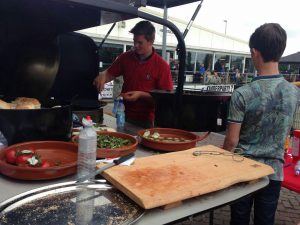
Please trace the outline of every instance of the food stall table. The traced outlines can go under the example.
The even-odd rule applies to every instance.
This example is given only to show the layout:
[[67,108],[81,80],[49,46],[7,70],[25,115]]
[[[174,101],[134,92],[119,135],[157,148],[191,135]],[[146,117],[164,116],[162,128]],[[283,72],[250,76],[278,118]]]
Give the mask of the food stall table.
[[[266,186],[269,181],[267,177],[263,177],[255,182],[250,182],[237,184],[219,191],[218,191],[200,196],[183,201],[181,205],[169,209],[157,208],[146,210],[144,214],[135,224],[163,224],[178,220],[185,217],[210,210],[230,203],[248,194],[256,191]],[[14,196],[30,190],[49,185],[68,181],[75,180],[76,176],[75,175],[53,180],[41,181],[24,181],[11,179],[1,175],[0,178],[0,187],[3,193],[0,197],[1,202]],[[145,157],[153,154],[154,152],[146,149],[139,145],[136,154],[137,157]],[[104,114],[104,124],[115,129],[115,118]],[[125,132],[135,135],[140,128],[127,123]],[[217,134],[212,133],[207,141],[211,141],[219,139]]]
[[284,174],[284,181],[282,182],[282,186],[290,190],[300,193],[300,176],[295,175],[294,169],[296,162],[294,161],[293,160],[291,153],[291,148],[289,148],[287,153],[285,155]]

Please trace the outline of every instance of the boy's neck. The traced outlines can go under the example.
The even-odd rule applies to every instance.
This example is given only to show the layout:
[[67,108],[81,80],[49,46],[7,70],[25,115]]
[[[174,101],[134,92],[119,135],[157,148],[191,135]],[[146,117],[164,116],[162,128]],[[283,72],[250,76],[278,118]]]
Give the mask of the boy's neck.
[[260,66],[261,67],[257,69],[259,77],[260,76],[267,76],[276,75],[280,73],[278,67],[278,62],[267,62],[269,63],[264,63]]

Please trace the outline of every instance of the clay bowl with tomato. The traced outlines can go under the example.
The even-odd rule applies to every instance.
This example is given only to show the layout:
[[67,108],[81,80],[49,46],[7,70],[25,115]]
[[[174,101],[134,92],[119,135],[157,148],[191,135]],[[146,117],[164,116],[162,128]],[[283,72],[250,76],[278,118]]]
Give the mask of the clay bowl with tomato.
[[69,142],[53,141],[33,141],[31,142],[19,143],[8,147],[0,151],[0,173],[6,176],[17,179],[26,180],[47,180],[62,177],[76,173],[77,167],[77,145]]
[[[134,136],[127,134],[119,132],[101,131],[97,131],[97,148],[96,157],[99,158],[114,158],[123,156],[127,155],[136,151],[138,143],[137,139]],[[77,135],[72,137],[72,142],[78,144],[79,136]],[[106,144],[103,145],[104,142],[109,144]]]

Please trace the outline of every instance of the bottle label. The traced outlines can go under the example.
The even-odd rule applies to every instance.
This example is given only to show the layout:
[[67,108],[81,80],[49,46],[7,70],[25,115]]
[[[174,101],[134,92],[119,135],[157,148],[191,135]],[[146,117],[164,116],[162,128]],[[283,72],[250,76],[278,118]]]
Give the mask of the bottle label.
[[79,140],[79,152],[88,153],[92,152],[92,153],[94,152],[95,154],[97,147],[97,140],[95,136],[95,138],[85,137],[87,138],[80,137]]
[[78,156],[77,175],[79,178],[85,175],[87,175],[95,171],[96,163],[96,154],[92,153],[86,153],[78,152]]
[[[80,177],[91,173],[95,171],[96,163],[96,157],[97,141],[97,137],[92,129],[85,129],[80,133],[79,137],[78,152],[77,176]],[[88,135],[93,135],[91,136]]]

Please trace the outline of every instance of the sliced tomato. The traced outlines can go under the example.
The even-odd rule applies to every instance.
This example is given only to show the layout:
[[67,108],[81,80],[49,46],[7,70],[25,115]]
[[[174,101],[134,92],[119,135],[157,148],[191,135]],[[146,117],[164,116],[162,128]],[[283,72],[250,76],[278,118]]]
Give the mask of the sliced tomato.
[[29,159],[34,155],[30,154],[19,154],[18,156],[17,154],[16,163],[16,164],[20,166],[24,166],[29,165],[28,160]]
[[51,167],[51,165],[49,161],[45,160],[43,160],[40,167],[42,168],[46,168]]
[[16,158],[17,158],[16,154],[16,150],[14,149],[10,149],[6,150],[5,154],[6,162],[11,164],[15,164],[16,162]]

